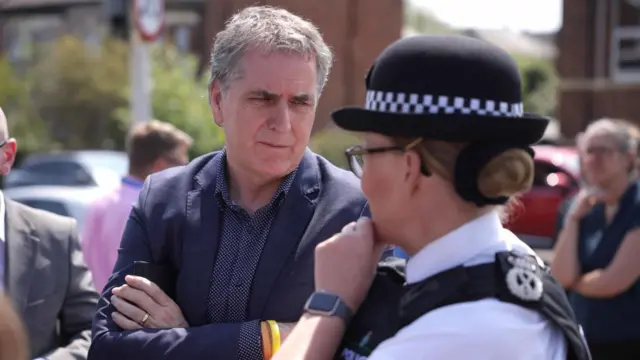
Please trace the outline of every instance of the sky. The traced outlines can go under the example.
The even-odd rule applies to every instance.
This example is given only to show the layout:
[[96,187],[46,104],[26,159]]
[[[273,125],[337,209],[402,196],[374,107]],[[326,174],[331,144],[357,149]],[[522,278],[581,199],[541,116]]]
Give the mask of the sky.
[[414,4],[429,10],[440,20],[454,27],[467,28],[483,28],[494,29],[506,28],[521,31],[550,32],[560,29],[562,18],[562,0],[409,0]]

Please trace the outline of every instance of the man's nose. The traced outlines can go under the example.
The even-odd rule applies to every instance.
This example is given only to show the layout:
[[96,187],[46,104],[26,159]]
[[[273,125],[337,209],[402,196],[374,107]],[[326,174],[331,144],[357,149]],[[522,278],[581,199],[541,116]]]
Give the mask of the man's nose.
[[269,120],[268,125],[270,129],[279,132],[287,132],[291,130],[291,110],[286,101],[279,101],[274,107],[273,111]]

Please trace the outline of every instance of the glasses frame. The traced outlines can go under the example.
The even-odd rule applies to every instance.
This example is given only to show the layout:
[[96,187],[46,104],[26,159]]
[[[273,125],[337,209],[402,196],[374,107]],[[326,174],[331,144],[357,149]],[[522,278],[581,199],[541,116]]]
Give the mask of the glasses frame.
[[357,157],[366,155],[377,154],[388,152],[397,151],[405,153],[411,150],[423,141],[423,138],[418,138],[404,146],[395,146],[377,147],[369,148],[359,145],[351,146],[345,150],[345,155],[351,171],[360,179],[363,171],[362,167],[357,160]]

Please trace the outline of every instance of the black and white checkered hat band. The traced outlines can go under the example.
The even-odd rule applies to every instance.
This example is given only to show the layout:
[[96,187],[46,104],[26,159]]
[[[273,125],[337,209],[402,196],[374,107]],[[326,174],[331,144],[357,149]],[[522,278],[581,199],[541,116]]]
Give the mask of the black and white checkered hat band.
[[522,117],[524,112],[522,103],[512,103],[489,100],[485,100],[470,98],[423,94],[399,93],[371,90],[367,91],[365,108],[368,110],[390,113],[407,114],[423,114],[427,113],[432,114],[463,114],[489,116]]

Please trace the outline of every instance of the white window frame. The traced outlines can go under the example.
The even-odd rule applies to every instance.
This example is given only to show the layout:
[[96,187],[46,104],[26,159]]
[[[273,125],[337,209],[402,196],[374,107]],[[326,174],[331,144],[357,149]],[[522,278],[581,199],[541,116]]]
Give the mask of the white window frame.
[[[610,63],[609,64],[611,77],[614,82],[622,84],[640,83],[640,67],[636,70],[624,70],[619,68],[619,61],[621,56],[620,45],[621,41],[626,40],[636,40],[638,43],[638,49],[633,52],[637,53],[637,57],[640,61],[640,18],[637,26],[619,26],[620,2],[615,0],[611,2],[611,22],[612,26],[611,35]],[[632,2],[628,0],[621,0],[624,1]]]
[[636,83],[640,82],[640,67],[636,70],[631,70],[621,69],[619,66],[619,61],[622,54],[619,46],[621,41],[630,39],[638,41],[639,45],[634,53],[640,61],[640,26],[636,27],[619,27],[612,30],[611,55],[611,62],[610,64],[612,77],[615,82],[620,83]]

